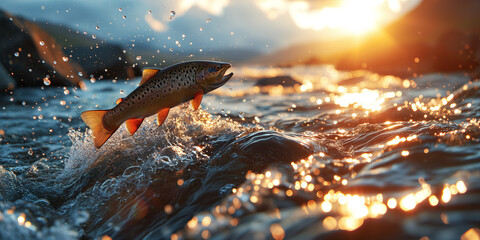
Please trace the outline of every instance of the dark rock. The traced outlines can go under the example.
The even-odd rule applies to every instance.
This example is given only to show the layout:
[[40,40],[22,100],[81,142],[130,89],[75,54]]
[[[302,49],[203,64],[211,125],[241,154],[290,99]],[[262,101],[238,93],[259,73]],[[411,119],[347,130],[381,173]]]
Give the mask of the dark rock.
[[271,86],[280,85],[284,87],[292,87],[296,85],[300,85],[302,84],[289,76],[279,76],[275,77],[272,77],[262,78],[257,81],[255,85],[258,86]]
[[0,36],[0,63],[12,77],[16,83],[16,87],[35,86],[44,86],[44,78],[48,77],[51,86],[81,86],[83,82],[77,74],[81,68],[69,62],[55,39],[46,32],[37,24],[19,17],[13,16],[6,12],[0,10],[0,30],[2,33]]
[[365,77],[361,76],[359,77],[353,77],[340,80],[338,84],[339,85],[345,86],[346,85],[356,85],[364,81],[365,79]]
[[[132,53],[128,53],[121,48],[121,46],[107,41],[84,34],[79,33],[78,31],[67,26],[45,23],[42,26],[46,31],[56,38],[57,42],[63,45],[64,52],[71,57],[71,60],[76,62],[83,68],[85,77],[94,77],[98,79],[130,79],[141,75],[140,67],[133,67],[135,61],[130,57]],[[151,55],[153,50],[150,49],[145,53]],[[151,62],[156,59],[150,59]],[[148,59],[144,61],[150,61]]]
[[8,89],[10,90],[14,88],[15,88],[16,83],[14,79],[12,78],[8,72],[3,66],[4,65],[0,65],[0,90],[4,89]]

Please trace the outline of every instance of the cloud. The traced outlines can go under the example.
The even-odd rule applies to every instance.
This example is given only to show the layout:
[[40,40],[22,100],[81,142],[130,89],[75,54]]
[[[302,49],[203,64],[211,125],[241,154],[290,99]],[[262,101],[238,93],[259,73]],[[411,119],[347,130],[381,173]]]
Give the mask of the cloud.
[[289,5],[290,5],[289,1],[285,0],[259,0],[254,3],[264,12],[268,18],[268,19],[273,20],[275,19],[280,15],[288,11]]
[[[186,14],[192,7],[197,7],[206,12],[212,15],[218,16],[222,14],[225,8],[230,4],[230,0],[178,0],[176,1],[172,1],[168,3],[160,2],[152,2],[152,5],[156,6],[155,9],[170,9],[168,17],[164,17],[160,19],[155,18],[150,14],[145,15],[145,20],[152,29],[157,32],[162,32],[168,29],[167,25],[169,21],[173,21],[177,18],[179,18]],[[171,13],[175,13],[172,17]]]
[[388,20],[395,13],[399,13],[405,5],[415,0],[350,0],[328,1],[298,0],[257,0],[255,4],[270,20],[274,20],[283,14],[288,14],[298,27],[302,29],[309,29],[317,31],[321,31],[327,29],[335,29],[341,32],[350,33],[365,33],[374,29]]
[[148,14],[148,12],[145,16],[145,20],[147,23],[152,29],[153,30],[157,32],[165,32],[168,28],[165,24],[158,20],[154,18],[152,14]]

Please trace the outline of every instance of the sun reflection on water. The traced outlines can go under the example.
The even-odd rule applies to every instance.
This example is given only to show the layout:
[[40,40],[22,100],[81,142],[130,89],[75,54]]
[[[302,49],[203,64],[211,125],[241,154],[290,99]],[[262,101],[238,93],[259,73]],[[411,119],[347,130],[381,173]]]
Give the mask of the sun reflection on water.
[[[382,105],[386,99],[395,97],[395,93],[380,93],[380,91],[376,90],[363,89],[358,93],[346,93],[346,92],[341,95],[334,98],[334,103],[342,107],[349,107],[351,106],[355,108],[361,107],[361,108],[372,111],[378,111],[382,109]],[[344,92],[345,90],[339,91]]]
[[[385,193],[371,194],[349,193],[348,189],[337,191],[335,186],[340,185],[348,186],[348,180],[353,177],[334,175],[330,178],[321,174],[325,170],[327,162],[331,161],[325,153],[319,153],[296,162],[291,162],[292,169],[295,173],[295,181],[290,183],[286,176],[279,170],[271,169],[261,173],[248,172],[246,176],[247,182],[236,188],[232,189],[232,194],[210,212],[200,214],[194,217],[187,223],[189,236],[197,236],[205,230],[238,225],[239,217],[248,212],[255,212],[254,209],[263,208],[270,209],[272,218],[279,220],[283,218],[282,210],[271,205],[271,200],[267,200],[271,195],[288,198],[294,198],[308,195],[313,197],[302,205],[301,209],[305,214],[323,216],[322,226],[326,231],[335,230],[343,230],[352,231],[362,226],[364,221],[369,218],[380,218],[388,213],[388,209],[398,209],[405,212],[414,211],[418,205],[426,201],[433,207],[448,203],[454,195],[467,193],[467,188],[462,179],[452,184],[445,183],[439,194],[434,194],[431,186],[422,178],[417,179],[420,185],[417,190],[408,190],[401,193]],[[371,161],[372,154],[364,153],[357,158],[350,158],[340,161],[344,166],[357,164]],[[285,231],[281,224],[276,224],[270,226],[270,234],[275,239],[284,239]],[[416,136],[409,136],[406,141],[416,140]]]

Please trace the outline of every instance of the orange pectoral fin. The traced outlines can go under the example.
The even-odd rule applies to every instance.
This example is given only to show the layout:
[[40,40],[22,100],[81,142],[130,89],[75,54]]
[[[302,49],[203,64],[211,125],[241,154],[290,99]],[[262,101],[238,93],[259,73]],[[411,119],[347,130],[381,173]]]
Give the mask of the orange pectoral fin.
[[170,108],[165,108],[161,110],[157,113],[157,123],[159,127],[165,120],[168,115]]
[[196,93],[194,97],[191,101],[192,107],[193,107],[195,111],[196,110],[198,109],[201,103],[203,96],[203,91],[200,91]]
[[132,135],[137,131],[142,122],[143,122],[144,118],[138,118],[134,119],[128,119],[126,122],[126,127],[129,133]]

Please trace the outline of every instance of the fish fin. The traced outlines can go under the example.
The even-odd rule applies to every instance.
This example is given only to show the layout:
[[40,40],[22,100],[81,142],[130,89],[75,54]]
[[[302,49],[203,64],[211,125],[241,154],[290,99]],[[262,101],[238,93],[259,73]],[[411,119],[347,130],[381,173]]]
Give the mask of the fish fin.
[[193,106],[194,110],[197,110],[198,109],[201,103],[203,96],[203,92],[201,89],[200,91],[196,93],[194,98],[191,100],[192,108]]
[[149,68],[145,68],[142,73],[142,78],[139,84],[140,85],[144,84],[146,82],[150,79],[160,71],[159,69]]
[[118,98],[116,101],[116,103],[117,105],[123,101],[123,98]]
[[101,147],[109,138],[116,130],[118,127],[113,130],[106,129],[103,123],[103,118],[105,114],[109,110],[93,110],[91,111],[86,111],[81,114],[81,117],[88,127],[92,128],[92,132],[94,144],[97,149]]
[[164,108],[158,112],[157,115],[157,123],[159,127],[163,122],[164,122],[168,115],[170,108]]
[[131,136],[132,135],[138,130],[138,129],[142,123],[144,119],[145,118],[133,118],[135,119],[130,119],[126,120],[126,127]]

